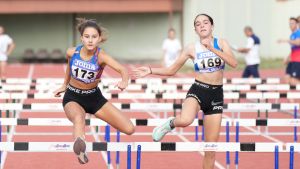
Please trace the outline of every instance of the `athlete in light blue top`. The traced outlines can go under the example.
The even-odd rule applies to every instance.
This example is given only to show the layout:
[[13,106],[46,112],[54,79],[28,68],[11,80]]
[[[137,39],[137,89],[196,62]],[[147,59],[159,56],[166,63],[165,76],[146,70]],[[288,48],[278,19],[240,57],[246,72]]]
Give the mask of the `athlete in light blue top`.
[[[217,142],[219,137],[222,116],[223,108],[223,90],[222,86],[223,80],[223,72],[225,63],[234,68],[237,66],[237,61],[234,57],[230,47],[224,39],[220,39],[214,38],[212,34],[214,25],[212,18],[206,14],[200,14],[195,17],[194,24],[195,31],[199,37],[199,42],[194,43],[189,45],[184,48],[181,54],[175,62],[170,67],[162,68],[140,67],[133,71],[133,77],[138,78],[144,77],[150,74],[169,76],[174,75],[183,65],[189,59],[193,60],[195,69],[195,82],[191,87],[187,94],[185,101],[183,102],[181,114],[174,117],[170,117],[163,125],[156,127],[153,131],[152,137],[154,141],[160,141],[169,132],[176,127],[185,127],[191,124],[194,120],[199,110],[202,110],[204,114],[205,142]],[[215,160],[215,152],[205,152],[203,163],[203,169],[213,169]]]
[[106,65],[110,67],[120,74],[123,79],[115,85],[122,90],[128,86],[128,81],[129,79],[127,69],[124,67],[98,47],[99,44],[105,40],[103,29],[93,20],[79,19],[78,29],[81,35],[81,39],[82,45],[70,48],[67,51],[67,58],[68,62],[64,82],[62,86],[54,92],[55,97],[59,97],[61,93],[65,92],[63,99],[63,105],[66,116],[73,124],[73,133],[75,140],[73,147],[74,152],[78,157],[79,163],[84,164],[88,162],[88,158],[86,153],[85,132],[85,118],[87,112],[106,122],[122,132],[129,135],[134,132],[134,127],[130,119],[126,116],[103,96],[98,86],[102,72]]

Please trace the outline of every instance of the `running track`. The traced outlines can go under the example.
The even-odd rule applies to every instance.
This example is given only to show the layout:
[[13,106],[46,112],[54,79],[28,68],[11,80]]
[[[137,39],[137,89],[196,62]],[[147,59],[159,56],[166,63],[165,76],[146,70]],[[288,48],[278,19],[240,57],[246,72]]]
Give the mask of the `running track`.
[[[85,165],[80,165],[73,153],[2,153],[2,161],[4,169],[18,169],[22,168],[39,169],[61,169],[68,168],[77,169],[106,168],[106,153],[89,153],[90,162]],[[142,169],[202,169],[202,153],[165,153],[158,152],[156,153],[142,153]],[[72,142],[73,140],[71,133],[72,127],[47,127],[17,126],[10,129],[17,133],[28,133],[25,135],[15,135],[3,136],[2,140],[19,141],[39,141]],[[7,69],[7,77],[12,78],[27,78],[57,77],[62,78],[64,75],[64,65],[52,64],[10,64]],[[271,169],[274,165],[274,158],[272,153],[240,153],[240,163],[239,167],[242,169]],[[240,142],[293,142],[293,136],[267,136],[263,135],[259,136],[242,136],[240,138]],[[131,142],[142,141],[152,142],[151,136],[140,135],[139,133],[153,132],[151,127],[136,127],[136,133],[131,136],[121,135],[121,141]],[[45,118],[56,117],[65,118],[64,112],[56,113],[37,113],[21,112],[17,117],[24,118]],[[194,136],[172,135],[165,136],[164,142],[173,141],[194,141]],[[157,115],[150,110],[146,113],[135,112],[126,114],[131,118],[153,118]],[[268,77],[283,77],[284,72],[280,70],[266,70],[261,73],[263,78]],[[289,153],[281,153],[280,156],[279,168],[283,169],[288,168],[289,158]],[[216,168],[221,169],[226,168],[225,153],[217,153],[217,163]],[[120,76],[107,67],[102,77],[118,77]],[[291,116],[284,113],[271,113],[269,118],[292,118]],[[85,136],[88,141],[103,141],[103,136],[92,135]],[[240,77],[241,72],[226,72],[225,78]],[[279,131],[292,132],[294,128],[280,128],[269,128],[269,131]],[[248,127],[242,127],[240,132],[256,132],[258,128]],[[121,152],[121,168],[126,168],[126,154]],[[241,118],[256,118],[256,113],[241,114]],[[23,103],[38,102],[56,102],[52,100],[44,100],[46,101],[27,99]],[[91,133],[95,132],[95,128],[86,127],[86,131]],[[232,152],[231,157],[231,168],[234,168],[234,155]],[[49,135],[50,131],[59,133],[66,132],[66,134]],[[300,161],[295,160],[295,168],[300,168]],[[194,127],[187,127],[183,131],[194,131]],[[139,102],[142,100],[124,100],[124,102]],[[223,134],[218,141],[226,141]],[[112,164],[115,160],[115,153],[112,153]],[[231,114],[224,113],[224,117],[231,117]],[[38,132],[45,134],[37,136],[33,134]],[[178,77],[187,76],[186,74],[177,74]],[[295,159],[300,159],[299,153],[295,155]],[[231,136],[229,141],[234,141],[235,136]],[[132,168],[135,168],[135,161],[132,160]],[[235,132],[234,127],[230,127],[230,131]],[[110,141],[116,141],[113,135]],[[128,68],[130,69],[135,66],[129,65]],[[134,160],[137,154],[133,153]],[[226,132],[223,127],[221,132]],[[111,168],[117,168],[114,164]],[[5,126],[2,131],[6,130]],[[100,131],[104,131],[103,127]],[[169,112],[170,116],[173,113]],[[198,130],[201,131],[201,126]],[[188,76],[192,76],[190,73]]]

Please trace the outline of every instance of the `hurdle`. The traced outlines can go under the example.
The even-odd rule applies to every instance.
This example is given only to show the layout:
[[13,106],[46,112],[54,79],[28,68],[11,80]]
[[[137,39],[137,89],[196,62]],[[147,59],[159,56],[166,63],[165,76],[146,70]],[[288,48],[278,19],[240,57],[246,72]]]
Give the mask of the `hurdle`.
[[[263,91],[281,91],[300,90],[300,84],[295,85],[283,84],[259,84],[255,85],[245,84],[224,84],[223,86],[223,90],[226,91],[248,91],[252,90]],[[148,92],[174,92],[178,90],[187,91],[191,86],[191,84],[162,84],[164,85],[157,84],[153,85],[149,84],[129,84],[125,90],[125,91],[136,90],[144,90]],[[0,90],[7,91],[27,91],[31,90],[46,91],[54,91],[55,89],[60,87],[62,85],[54,84],[30,85],[31,84],[29,84],[4,84],[0,86]],[[106,90],[119,90],[113,86],[115,85],[107,85],[99,84],[98,86],[101,90],[105,91]]]
[[[275,169],[278,169],[279,159],[279,152],[289,153],[300,152],[300,143],[285,143],[287,144],[280,143],[254,142],[252,143],[212,142],[150,142],[87,142],[86,144],[87,148],[87,152],[111,151],[115,152],[118,151],[123,152],[127,152],[127,166],[130,166],[131,162],[131,151],[156,152],[197,152],[201,151],[206,152],[228,152],[263,152],[274,153],[274,161]],[[0,151],[15,152],[72,152],[73,142],[0,142]],[[295,159],[291,156],[290,161],[290,169]],[[136,162],[139,164],[141,163],[140,159]],[[137,154],[141,155],[141,152]]]
[[[279,152],[289,152],[288,147],[294,145],[294,152],[299,152],[300,148],[300,143],[291,143],[285,144],[288,148],[284,149],[283,143],[265,142],[246,143],[226,142],[87,142],[87,152],[108,151],[117,152],[115,151],[126,152],[127,150],[127,146],[131,145],[133,151],[136,151],[138,145],[141,145],[143,151],[146,152],[172,151],[181,152],[197,152],[201,151],[224,152],[228,151],[233,152],[237,151],[242,152],[274,152],[274,147],[277,146],[279,147]],[[73,142],[0,142],[0,151],[15,152],[73,152]]]
[[[278,99],[282,98],[291,99],[300,99],[300,92],[288,92],[284,93],[274,92],[250,92],[246,93],[232,92],[224,92],[224,99],[266,99],[264,100],[271,99]],[[107,99],[185,99],[186,97],[186,93],[184,92],[168,93],[117,93],[103,92],[104,97]],[[61,100],[63,98],[61,97],[54,97],[53,93],[47,92],[49,93],[36,92],[38,93],[24,93],[26,92],[21,93],[13,92],[15,93],[9,92],[2,92],[4,93],[0,93],[0,99],[57,99]]]
[[[236,126],[237,123],[239,123],[239,126],[267,126],[288,127],[295,127],[300,126],[300,119],[232,119],[234,120],[228,119],[222,119],[221,126]],[[11,126],[47,126],[72,126],[73,124],[66,118],[0,118],[1,125],[4,126],[8,125]],[[136,119],[132,118],[131,121],[135,126],[156,126],[160,125],[164,123],[166,119]],[[107,123],[97,118],[92,118],[90,119],[86,119],[85,122],[86,126],[107,126]],[[201,119],[195,119],[190,126],[202,126],[203,124],[203,120]]]
[[[170,78],[151,78],[135,79],[131,79],[130,82],[133,83],[141,84],[150,83],[166,83],[177,84],[192,83],[196,80],[193,78],[181,78],[172,77]],[[267,83],[267,84],[271,83],[275,84],[280,83],[280,78],[233,78],[229,79],[227,78],[223,78],[223,83],[244,84],[244,83],[249,84],[258,84]],[[34,79],[22,78],[5,78],[7,79],[2,79],[0,83],[21,83],[25,84],[32,83],[56,83],[61,84],[65,81],[64,80],[63,78],[38,78]],[[119,78],[102,78],[102,83],[112,83],[122,80]]]
[[[298,107],[296,108],[299,109],[299,103],[229,103],[223,105],[223,110],[231,112],[235,111],[240,112],[245,112],[261,110],[277,111],[280,110],[294,110],[294,107]],[[115,102],[111,104],[113,104],[118,108],[123,110],[124,111],[139,111],[152,110],[153,112],[158,111],[172,111],[175,109],[181,109],[182,105],[181,104],[167,103],[117,103]],[[33,103],[29,104],[15,103],[0,103],[0,110],[6,110],[29,111],[45,111],[49,112],[54,111],[58,111],[62,112],[63,110],[61,103]]]

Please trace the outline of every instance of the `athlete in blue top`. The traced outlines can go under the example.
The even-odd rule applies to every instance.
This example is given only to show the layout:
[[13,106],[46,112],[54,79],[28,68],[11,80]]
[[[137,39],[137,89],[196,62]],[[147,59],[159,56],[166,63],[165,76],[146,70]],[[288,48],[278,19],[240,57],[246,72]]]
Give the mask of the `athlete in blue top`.
[[[199,37],[199,41],[189,45],[184,49],[180,56],[175,62],[174,64],[166,68],[162,68],[140,67],[133,71],[133,77],[138,78],[144,77],[151,74],[170,76],[175,74],[184,64],[189,59],[193,59],[196,75],[195,82],[188,91],[185,101],[183,102],[181,114],[170,118],[162,125],[155,128],[152,136],[154,141],[160,141],[164,136],[166,134],[176,127],[186,127],[192,123],[197,113],[201,110],[204,112],[205,142],[217,142],[219,137],[223,108],[223,90],[222,86],[223,80],[223,72],[225,63],[234,68],[237,66],[237,62],[227,42],[223,39],[214,38],[212,34],[214,25],[212,18],[206,14],[198,14],[194,21],[194,28]],[[213,169],[215,160],[215,152],[205,152],[203,167],[205,169]]]
[[128,86],[128,73],[126,69],[100,48],[98,48],[99,43],[105,41],[105,38],[103,30],[94,20],[79,19],[78,29],[81,35],[81,39],[82,45],[67,49],[67,57],[68,63],[64,82],[62,86],[54,92],[55,96],[59,97],[62,92],[65,92],[63,102],[64,109],[67,117],[73,124],[74,131],[73,132],[75,139],[73,149],[77,156],[80,163],[83,164],[89,162],[86,154],[85,133],[85,117],[86,113],[90,113],[103,120],[122,132],[131,135],[134,131],[134,127],[130,120],[125,116],[112,104],[108,102],[103,96],[98,86],[102,72],[107,65],[119,73],[123,79],[115,85],[122,90]]

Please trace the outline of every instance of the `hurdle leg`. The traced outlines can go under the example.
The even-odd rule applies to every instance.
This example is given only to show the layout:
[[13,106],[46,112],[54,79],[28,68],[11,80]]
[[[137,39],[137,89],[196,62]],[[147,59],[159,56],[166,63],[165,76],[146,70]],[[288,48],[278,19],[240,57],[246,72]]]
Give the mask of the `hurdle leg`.
[[127,169],[131,169],[131,145],[128,145],[127,150]]
[[279,169],[279,153],[278,150],[279,152],[278,148],[279,150],[278,146],[275,146],[274,158],[275,168],[275,169]]
[[137,158],[136,165],[136,169],[140,169],[141,161],[141,145],[138,145],[137,152]]

